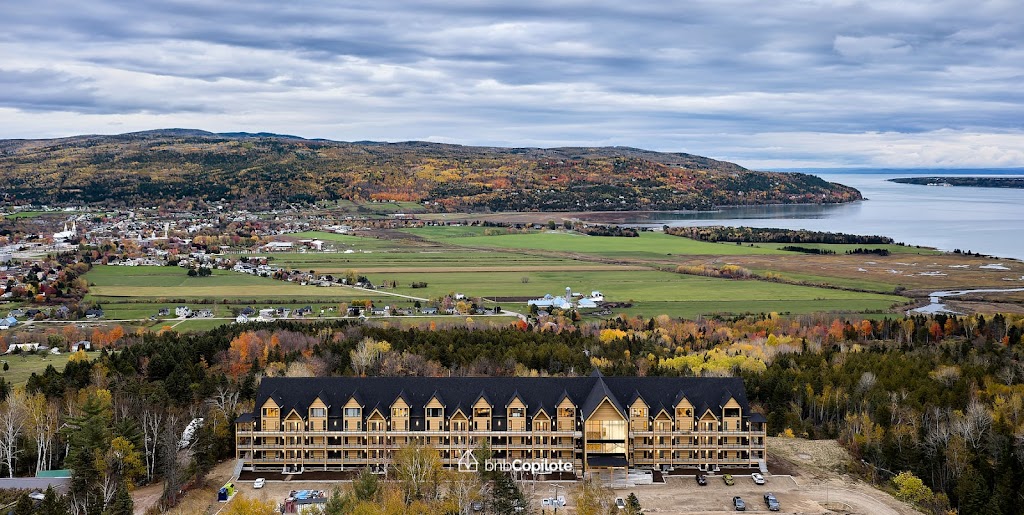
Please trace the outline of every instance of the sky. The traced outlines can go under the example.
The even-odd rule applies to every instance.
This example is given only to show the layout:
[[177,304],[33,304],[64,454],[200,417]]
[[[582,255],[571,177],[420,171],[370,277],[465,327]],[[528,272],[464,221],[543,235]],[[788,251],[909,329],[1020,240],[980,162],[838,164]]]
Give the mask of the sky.
[[5,1],[0,22],[0,138],[43,138],[179,127],[215,131],[272,132],[346,141],[430,141],[489,146],[623,146],[704,155],[758,169],[805,167],[1024,167],[1024,12],[1019,0],[809,0],[776,2],[760,0],[659,1],[588,0],[444,1],[169,0]]

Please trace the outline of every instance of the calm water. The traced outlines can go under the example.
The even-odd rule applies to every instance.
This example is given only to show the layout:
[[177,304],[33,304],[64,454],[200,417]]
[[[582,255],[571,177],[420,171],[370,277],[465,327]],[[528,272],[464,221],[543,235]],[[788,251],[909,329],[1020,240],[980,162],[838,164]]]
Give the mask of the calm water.
[[951,170],[875,171],[800,170],[859,189],[867,200],[851,204],[830,206],[768,206],[729,208],[711,213],[649,213],[628,217],[622,222],[650,226],[689,226],[720,225],[786,228],[889,236],[900,242],[949,250],[958,248],[996,256],[1024,259],[1024,189],[919,186],[887,182],[888,178],[922,176],[988,176],[1024,176],[1024,170]]

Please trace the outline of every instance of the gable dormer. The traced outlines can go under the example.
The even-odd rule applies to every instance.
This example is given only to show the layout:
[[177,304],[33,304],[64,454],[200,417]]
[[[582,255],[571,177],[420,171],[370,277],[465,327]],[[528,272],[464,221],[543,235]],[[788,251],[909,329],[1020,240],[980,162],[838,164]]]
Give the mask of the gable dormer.
[[271,395],[264,403],[260,411],[260,428],[265,431],[275,431],[281,429],[281,421],[280,404]]
[[310,405],[308,409],[307,417],[308,423],[308,429],[312,431],[323,431],[327,430],[328,416],[328,405],[322,400],[322,396],[318,395]]
[[532,418],[532,431],[549,431],[551,428],[551,418],[543,408],[540,408],[534,415]]
[[635,431],[644,431],[648,430],[649,422],[650,407],[640,394],[636,393],[633,400],[629,405],[629,420],[630,428]]
[[742,430],[742,408],[738,401],[733,396],[727,392],[720,403],[721,413],[722,431],[733,431]]
[[374,408],[367,417],[366,424],[368,431],[379,432],[386,431],[388,420],[384,413],[378,408]]
[[577,410],[575,405],[572,400],[564,390],[563,393],[556,406],[555,420],[556,424],[556,429],[560,431],[572,431],[576,430]]
[[303,431],[305,428],[305,422],[303,418],[297,410],[293,408],[284,419],[284,431]]
[[400,430],[405,431],[409,431],[410,413],[410,406],[403,391],[390,406],[391,417],[390,415],[390,429],[396,431]]
[[361,403],[354,394],[349,399],[343,407],[342,418],[343,430],[348,431],[358,431],[362,430],[362,413],[363,407]]
[[486,392],[482,391],[473,405],[472,412],[472,429],[478,431],[487,431],[491,430],[492,416],[492,412],[493,406]]
[[425,406],[425,430],[432,431],[443,430],[445,426],[445,406],[439,394],[435,392]]
[[448,420],[449,428],[452,431],[467,431],[469,428],[469,418],[462,408],[460,407],[455,409],[454,413],[452,413]]
[[698,430],[703,431],[717,431],[719,426],[719,419],[710,407],[705,407],[701,412],[700,418],[697,423],[698,425]]
[[695,421],[694,416],[695,411],[693,405],[687,397],[684,392],[680,391],[677,395],[674,404],[676,426],[676,430],[685,431],[691,430],[694,426]]
[[507,430],[512,431],[526,431],[526,413],[527,405],[518,392],[517,390],[509,400],[506,405]]

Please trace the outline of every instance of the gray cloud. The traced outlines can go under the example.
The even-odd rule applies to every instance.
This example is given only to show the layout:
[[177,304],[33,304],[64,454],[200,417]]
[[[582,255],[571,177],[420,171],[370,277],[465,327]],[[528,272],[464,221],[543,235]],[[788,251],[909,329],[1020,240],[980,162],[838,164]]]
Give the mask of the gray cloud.
[[0,115],[19,122],[0,127],[0,137],[49,136],[187,125],[210,130],[274,131],[337,139],[430,139],[472,144],[537,145],[610,144],[699,153],[755,166],[842,165],[948,165],[953,158],[935,144],[971,153],[954,159],[963,166],[1024,166],[1024,101],[1018,85],[1024,72],[1024,28],[1014,22],[1017,8],[1011,0],[894,2],[804,0],[784,6],[750,0],[727,2],[524,1],[502,5],[467,0],[423,2],[388,0],[359,4],[254,1],[210,2],[189,0],[79,3],[43,0],[6,5],[0,32]]

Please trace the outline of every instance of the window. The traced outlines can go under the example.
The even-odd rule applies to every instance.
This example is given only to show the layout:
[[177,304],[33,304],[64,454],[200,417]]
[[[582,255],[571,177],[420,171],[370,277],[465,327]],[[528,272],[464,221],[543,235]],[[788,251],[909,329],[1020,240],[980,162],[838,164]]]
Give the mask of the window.
[[399,418],[408,417],[408,408],[392,408],[392,417]]
[[263,408],[263,416],[266,417],[279,417],[279,409],[277,408]]
[[725,408],[724,411],[724,417],[740,417],[740,409],[738,408]]
[[570,407],[563,407],[558,409],[557,417],[561,418],[574,418],[574,408]]
[[525,408],[509,408],[509,416],[512,418],[523,418],[525,415]]
[[632,407],[631,410],[631,418],[642,418],[646,417],[646,409],[641,407]]
[[326,408],[320,408],[314,407],[316,408],[310,408],[310,417],[321,418],[326,417]]
[[443,417],[443,408],[426,408],[426,416],[430,418],[438,418]]
[[360,417],[360,408],[345,408],[344,413],[344,417],[349,418],[356,418]]

